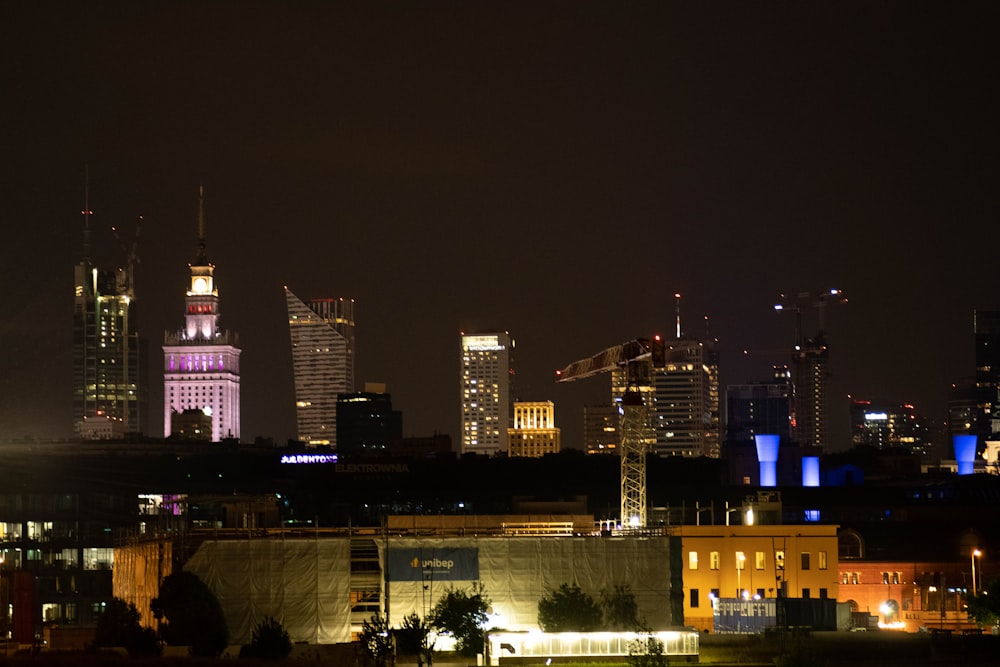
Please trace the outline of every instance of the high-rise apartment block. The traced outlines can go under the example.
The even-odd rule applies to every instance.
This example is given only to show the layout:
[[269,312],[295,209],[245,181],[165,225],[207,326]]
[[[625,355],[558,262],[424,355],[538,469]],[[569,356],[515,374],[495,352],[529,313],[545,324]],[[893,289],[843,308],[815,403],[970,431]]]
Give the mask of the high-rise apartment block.
[[793,350],[791,363],[793,386],[793,432],[795,441],[800,445],[811,447],[823,447],[826,441],[827,423],[826,397],[827,378],[829,374],[828,348],[824,334],[821,332],[814,337],[805,339]]
[[195,260],[190,266],[191,276],[185,299],[185,327],[178,332],[166,332],[164,342],[164,437],[170,437],[174,433],[173,420],[192,410],[200,410],[212,418],[211,441],[216,442],[240,438],[240,351],[237,334],[219,329],[220,312],[218,287],[214,275],[214,266],[207,258],[205,238],[204,197],[201,190],[199,200],[198,225],[198,246]]
[[326,445],[337,448],[337,409],[338,395],[354,392],[354,374],[355,324],[353,299],[327,298],[302,301],[286,287],[285,291],[291,346],[297,421],[297,438],[310,446]]
[[490,455],[508,452],[508,431],[511,421],[511,405],[513,381],[513,354],[514,341],[507,332],[482,332],[470,333],[462,332],[460,336],[461,354],[460,374],[461,420],[460,432],[461,436],[460,453],[476,453]]
[[554,404],[550,401],[542,402],[514,402],[513,411],[513,427],[508,429],[509,445],[508,455],[512,457],[539,457],[560,451],[560,429],[554,426]]
[[587,454],[617,454],[619,442],[619,411],[616,405],[588,405],[583,407],[584,423],[584,449]]
[[1000,388],[1000,308],[978,309],[974,311],[975,363],[975,390],[976,410],[971,431],[977,436],[977,452],[983,452],[986,440],[996,439],[993,434],[1000,433],[1000,413],[998,395]]
[[714,340],[682,339],[666,341],[663,367],[653,366],[654,407],[653,422],[656,437],[655,452],[662,456],[703,456],[718,458],[720,453],[720,406],[718,353]]

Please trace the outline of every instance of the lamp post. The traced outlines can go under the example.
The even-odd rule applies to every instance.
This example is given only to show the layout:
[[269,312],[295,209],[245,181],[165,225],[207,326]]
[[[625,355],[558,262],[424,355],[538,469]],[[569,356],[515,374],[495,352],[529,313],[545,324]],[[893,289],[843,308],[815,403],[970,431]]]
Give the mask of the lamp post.
[[974,548],[971,554],[972,594],[975,598],[977,589],[976,582],[976,558],[980,556],[982,552],[977,548]]
[[745,560],[745,556],[743,552],[737,552],[736,561],[737,570],[738,592],[737,597],[741,599],[743,598],[743,592],[741,582],[741,575]]

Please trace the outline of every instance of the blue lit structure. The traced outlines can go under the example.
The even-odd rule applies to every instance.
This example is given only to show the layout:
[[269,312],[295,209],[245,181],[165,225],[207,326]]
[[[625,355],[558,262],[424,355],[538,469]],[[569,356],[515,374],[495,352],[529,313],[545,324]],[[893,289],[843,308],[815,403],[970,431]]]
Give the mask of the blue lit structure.
[[953,442],[954,452],[958,466],[958,475],[969,475],[974,473],[974,461],[976,452],[977,436],[974,434],[965,434],[963,435],[953,435]]
[[760,479],[759,484],[763,487],[775,487],[777,483],[776,465],[777,461],[780,439],[779,435],[754,435],[757,451],[760,474]]
[[816,487],[820,486],[820,461],[818,456],[808,456],[802,458],[802,485],[805,487]]

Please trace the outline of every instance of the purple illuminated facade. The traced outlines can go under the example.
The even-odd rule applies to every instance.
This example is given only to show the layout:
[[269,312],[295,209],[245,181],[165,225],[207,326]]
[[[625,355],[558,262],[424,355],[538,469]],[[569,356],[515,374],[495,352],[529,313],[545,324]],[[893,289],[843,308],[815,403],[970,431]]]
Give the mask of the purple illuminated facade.
[[189,410],[201,410],[212,417],[212,442],[240,437],[240,381],[239,362],[241,350],[237,346],[237,335],[219,330],[219,297],[214,278],[214,265],[208,261],[205,248],[203,199],[200,199],[198,220],[199,243],[196,260],[190,266],[191,274],[190,285],[186,292],[185,328],[179,331],[166,333],[164,347],[164,436],[169,437],[174,431],[172,424],[173,417]]

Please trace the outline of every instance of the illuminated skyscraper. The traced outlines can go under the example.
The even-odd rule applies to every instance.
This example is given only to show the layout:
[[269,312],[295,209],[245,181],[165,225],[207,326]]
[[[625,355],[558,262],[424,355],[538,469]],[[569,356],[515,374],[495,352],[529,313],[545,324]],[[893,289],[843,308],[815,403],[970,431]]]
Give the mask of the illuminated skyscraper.
[[81,437],[89,439],[122,437],[127,433],[140,433],[145,426],[147,399],[145,376],[145,340],[140,338],[136,326],[134,281],[133,277],[134,247],[126,268],[109,271],[99,270],[90,259],[89,208],[85,208],[84,253],[74,272],[75,291],[73,329],[74,381],[74,429]]
[[720,453],[720,407],[718,354],[714,340],[697,340],[682,338],[665,342],[663,367],[654,364],[652,371],[654,398],[652,413],[652,422],[655,432],[655,452],[661,456],[703,456],[718,458]]
[[513,427],[508,429],[509,443],[509,457],[531,457],[535,458],[560,451],[560,429],[554,426],[554,404],[550,401],[542,402],[513,402]]
[[337,445],[337,411],[338,395],[354,392],[354,358],[355,340],[354,301],[349,299],[315,299],[306,304],[285,287],[285,293],[290,335],[295,392],[297,424],[297,439],[310,445]]
[[1000,308],[978,309],[974,311],[975,363],[975,392],[976,408],[971,430],[969,432],[977,435],[977,452],[984,451],[986,441],[996,439],[993,434],[1000,432],[1000,412],[998,398],[1000,390]]
[[191,277],[185,300],[185,328],[176,332],[166,332],[164,342],[164,437],[173,434],[172,417],[190,410],[201,410],[212,418],[212,442],[240,438],[240,351],[237,334],[219,330],[219,295],[214,276],[214,265],[209,262],[206,252],[203,190],[199,192],[198,245],[195,261],[190,265]]
[[460,381],[461,403],[461,453],[477,453],[491,455],[508,452],[508,431],[511,421],[511,403],[513,379],[513,365],[512,354],[514,342],[507,332],[466,333],[461,334],[461,368]]
[[826,398],[827,378],[829,374],[828,348],[824,334],[821,332],[814,337],[804,339],[793,351],[791,363],[793,390],[793,436],[798,445],[823,448],[826,440],[827,424]]

